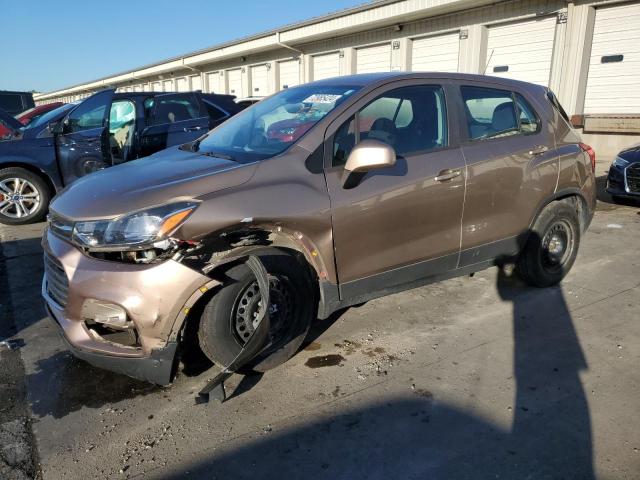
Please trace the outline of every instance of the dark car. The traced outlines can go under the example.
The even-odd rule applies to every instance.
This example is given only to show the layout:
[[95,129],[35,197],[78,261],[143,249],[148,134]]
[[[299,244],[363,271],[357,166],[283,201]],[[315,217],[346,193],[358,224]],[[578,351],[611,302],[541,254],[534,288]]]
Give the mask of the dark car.
[[632,199],[640,201],[640,143],[620,152],[616,157],[609,170],[607,185],[607,191],[616,202]]
[[28,109],[35,107],[35,103],[33,99],[33,94],[29,92],[10,91],[2,90],[0,93],[0,108],[11,115],[16,115]]
[[82,176],[107,167],[150,155],[171,146],[193,141],[242,109],[233,100],[233,96],[209,94],[198,92],[164,93],[142,92],[114,93],[114,90],[103,90],[77,104],[51,111],[26,128],[10,115],[2,113],[0,120],[11,132],[10,136],[0,140],[0,224],[26,224],[42,220],[46,213],[50,199],[57,192]]

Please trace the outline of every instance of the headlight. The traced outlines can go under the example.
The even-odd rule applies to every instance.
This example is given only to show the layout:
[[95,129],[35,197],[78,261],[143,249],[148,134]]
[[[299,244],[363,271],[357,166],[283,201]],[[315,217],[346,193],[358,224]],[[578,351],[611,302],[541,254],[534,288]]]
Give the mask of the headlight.
[[134,249],[147,246],[163,240],[185,221],[196,208],[198,204],[194,202],[181,202],[132,213],[112,220],[84,221],[75,223],[73,231],[73,241],[80,246],[92,248],[130,248]]
[[630,162],[620,157],[616,157],[614,161],[613,162],[613,166],[619,168],[623,168],[627,166]]

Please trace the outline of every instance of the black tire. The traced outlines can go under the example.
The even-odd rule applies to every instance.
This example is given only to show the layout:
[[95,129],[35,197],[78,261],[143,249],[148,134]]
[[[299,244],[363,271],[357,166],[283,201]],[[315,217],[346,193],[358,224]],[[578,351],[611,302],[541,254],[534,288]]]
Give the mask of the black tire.
[[[272,347],[251,362],[243,369],[264,372],[285,362],[297,352],[304,340],[315,316],[316,299],[311,281],[301,265],[294,257],[278,250],[271,250],[258,254],[270,277],[271,299],[280,309],[270,315],[272,322],[272,333],[276,339]],[[240,264],[233,267],[225,273],[227,280],[208,302],[201,317],[198,335],[200,346],[207,357],[218,365],[227,366],[235,359],[244,343],[242,336],[249,337],[252,332],[251,321],[242,321],[251,318],[252,311],[256,311],[260,294],[253,273],[246,265]],[[248,299],[249,303],[241,314],[242,302]]]
[[549,287],[557,284],[564,278],[571,268],[576,258],[580,242],[581,231],[578,213],[572,206],[558,200],[546,206],[535,221],[526,244],[518,259],[517,268],[518,272],[525,282],[535,287]]
[[[4,182],[13,185],[12,179],[17,179],[28,182],[26,189],[31,195],[31,190],[37,191],[37,204],[23,201],[23,205],[27,206],[32,205],[35,209],[27,214],[17,217],[18,211],[24,212],[23,208],[16,205],[6,205],[0,208],[0,223],[11,225],[22,225],[34,223],[44,220],[47,212],[51,196],[50,190],[47,184],[42,177],[28,170],[18,167],[10,167],[0,170],[0,183]],[[7,194],[0,186],[0,205],[4,201],[10,200]],[[6,213],[2,213],[2,208],[10,206]]]

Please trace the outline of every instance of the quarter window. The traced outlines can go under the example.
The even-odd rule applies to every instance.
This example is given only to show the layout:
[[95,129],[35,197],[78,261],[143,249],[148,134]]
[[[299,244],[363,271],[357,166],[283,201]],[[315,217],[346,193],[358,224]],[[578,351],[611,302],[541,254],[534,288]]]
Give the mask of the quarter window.
[[515,94],[509,91],[480,87],[460,87],[466,111],[469,139],[474,140],[481,140],[511,136],[519,134],[535,133],[538,129],[539,123],[538,118],[530,104],[519,94]]
[[440,86],[410,86],[389,91],[375,99],[343,124],[334,135],[332,166],[344,165],[354,145],[365,139],[373,139],[384,142],[393,147],[398,155],[408,155],[447,146],[446,117],[444,94]]

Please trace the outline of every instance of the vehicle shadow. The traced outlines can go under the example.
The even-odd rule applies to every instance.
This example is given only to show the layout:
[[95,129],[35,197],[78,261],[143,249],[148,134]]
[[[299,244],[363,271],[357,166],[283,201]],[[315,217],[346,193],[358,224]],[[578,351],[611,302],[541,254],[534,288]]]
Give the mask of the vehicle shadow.
[[497,292],[502,300],[512,305],[513,338],[514,342],[513,365],[516,392],[513,405],[505,406],[512,415],[512,428],[503,428],[439,400],[437,388],[425,378],[413,377],[418,388],[405,395],[394,395],[355,409],[333,405],[309,423],[293,427],[275,424],[273,432],[238,448],[226,447],[211,457],[207,450],[192,453],[200,460],[173,465],[172,475],[161,474],[161,478],[211,478],[211,471],[219,478],[316,478],[339,479],[438,478],[456,479],[497,478],[593,478],[591,421],[586,396],[579,375],[587,366],[561,287],[535,289],[527,287],[516,277],[501,269],[497,277]]

